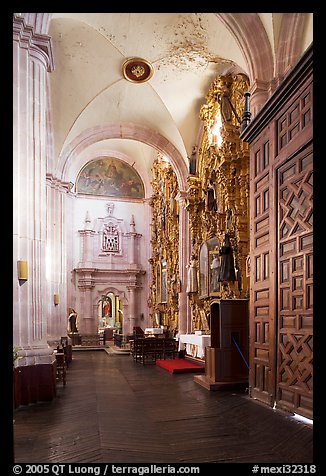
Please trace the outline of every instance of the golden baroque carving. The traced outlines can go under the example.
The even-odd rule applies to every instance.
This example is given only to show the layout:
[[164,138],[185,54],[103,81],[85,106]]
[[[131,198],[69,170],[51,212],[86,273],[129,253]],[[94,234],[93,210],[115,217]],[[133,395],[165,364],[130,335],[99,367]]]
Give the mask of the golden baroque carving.
[[179,192],[177,179],[170,163],[165,161],[159,153],[153,164],[151,185],[152,183],[153,194],[149,203],[152,209],[151,238],[151,257],[149,260],[151,267],[151,274],[150,295],[148,299],[148,305],[150,309],[152,318],[153,326],[157,325],[155,313],[159,313],[160,317],[160,325],[168,326],[172,333],[177,331],[178,327],[178,305],[180,288],[179,269],[179,207],[176,197]]
[[[244,102],[244,94],[249,88],[248,78],[243,74],[219,76],[214,80],[206,97],[206,103],[201,107],[199,117],[205,123],[201,142],[198,147],[197,156],[197,177],[189,176],[187,195],[185,207],[189,212],[190,228],[192,247],[191,253],[198,262],[199,249],[203,241],[216,237],[222,244],[226,231],[229,235],[234,257],[234,263],[237,279],[234,283],[222,282],[220,288],[220,298],[237,298],[248,297],[249,289],[249,278],[246,272],[246,262],[249,251],[249,146],[240,140],[240,127]],[[199,299],[197,293],[189,296],[194,329],[206,329],[209,310],[210,297]],[[219,140],[216,140],[215,134],[219,134]],[[220,127],[215,129],[216,123]]]

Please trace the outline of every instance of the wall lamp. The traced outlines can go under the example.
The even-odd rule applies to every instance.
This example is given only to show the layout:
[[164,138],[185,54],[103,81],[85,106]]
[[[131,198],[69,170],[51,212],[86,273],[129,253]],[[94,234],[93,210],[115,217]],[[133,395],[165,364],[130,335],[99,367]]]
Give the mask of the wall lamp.
[[21,260],[20,260],[17,262],[18,266],[18,279],[27,281],[28,279],[28,265],[27,261]]

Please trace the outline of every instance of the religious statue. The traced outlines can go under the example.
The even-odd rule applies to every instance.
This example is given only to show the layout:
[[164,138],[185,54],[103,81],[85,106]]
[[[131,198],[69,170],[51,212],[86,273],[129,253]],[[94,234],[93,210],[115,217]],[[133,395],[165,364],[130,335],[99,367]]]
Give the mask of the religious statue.
[[225,123],[230,123],[232,120],[232,114],[233,110],[229,95],[227,91],[224,92],[218,96],[218,100],[220,105],[220,109],[222,120]]
[[226,229],[229,230],[230,230],[230,229],[232,225],[233,220],[232,213],[232,209],[230,208],[228,208],[226,214]]
[[69,329],[68,329],[70,333],[78,333],[77,322],[77,316],[78,318],[76,311],[72,308],[71,309],[70,307],[68,320],[69,324]]
[[219,276],[220,272],[220,258],[218,254],[217,253],[212,256],[214,256],[212,261],[210,265],[211,274],[210,291],[211,292],[219,292],[220,290]]
[[243,289],[242,286],[242,275],[240,269],[236,268],[235,270],[237,283],[238,283],[238,289],[241,296],[241,294]]
[[160,315],[158,310],[155,310],[154,316],[155,322],[155,327],[159,327],[160,325]]
[[222,282],[224,281],[235,282],[236,280],[235,268],[234,263],[233,252],[230,241],[230,236],[226,232],[224,242],[219,252],[220,258],[220,264],[219,281]]
[[209,180],[209,182],[207,188],[207,207],[209,211],[217,211],[217,202],[215,188],[214,184],[212,180]]
[[189,174],[194,175],[196,174],[196,170],[197,154],[197,147],[198,146],[194,145],[192,151],[191,157],[189,159]]
[[188,267],[187,286],[186,292],[189,293],[194,293],[198,292],[197,271],[196,264],[194,256],[192,256],[191,259],[190,264],[186,266]]

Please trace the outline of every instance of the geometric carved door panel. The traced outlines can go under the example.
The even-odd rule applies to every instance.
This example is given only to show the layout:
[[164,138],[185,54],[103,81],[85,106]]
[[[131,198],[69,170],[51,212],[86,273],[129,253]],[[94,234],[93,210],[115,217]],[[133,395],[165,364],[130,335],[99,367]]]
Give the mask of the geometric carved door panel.
[[309,418],[313,418],[313,181],[313,158],[312,153],[307,153],[299,154],[278,169],[277,178],[277,198],[278,252],[277,272],[278,288],[277,319],[277,339],[276,407],[295,412]]

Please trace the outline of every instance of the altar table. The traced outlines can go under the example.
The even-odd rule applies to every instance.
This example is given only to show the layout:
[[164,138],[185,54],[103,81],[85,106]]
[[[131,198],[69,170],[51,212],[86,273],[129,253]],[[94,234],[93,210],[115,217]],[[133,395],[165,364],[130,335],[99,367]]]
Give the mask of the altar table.
[[204,359],[205,355],[205,347],[210,346],[211,340],[211,336],[209,335],[183,334],[179,336],[179,346],[178,351],[185,349],[187,354],[197,358]]
[[145,328],[144,334],[146,335],[148,334],[152,335],[156,335],[163,334],[163,329],[161,328]]

